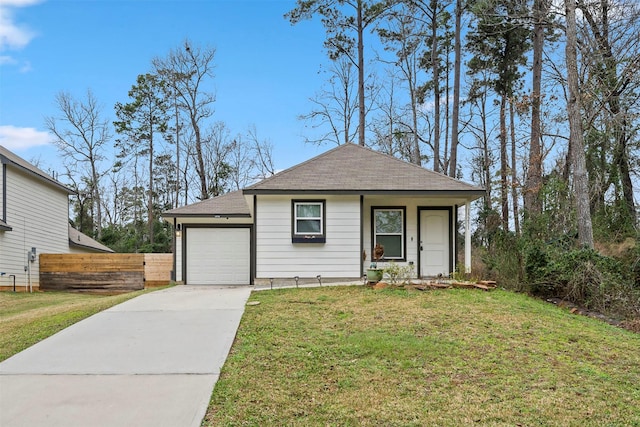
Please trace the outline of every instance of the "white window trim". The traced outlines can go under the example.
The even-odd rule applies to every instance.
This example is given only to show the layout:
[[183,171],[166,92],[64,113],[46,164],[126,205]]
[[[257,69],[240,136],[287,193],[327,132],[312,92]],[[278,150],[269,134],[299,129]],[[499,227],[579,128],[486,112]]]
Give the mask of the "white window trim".
[[[406,226],[405,222],[406,218],[405,209],[403,208],[387,208],[382,207],[378,208],[373,208],[373,246],[376,245],[378,236],[401,236],[400,248],[401,246],[401,256],[397,257],[388,256],[385,252],[384,259],[389,260],[404,260],[406,256],[405,252],[406,248],[405,236]],[[376,214],[376,213],[380,211],[400,211],[402,219],[401,232],[399,233],[377,233]]]
[[[326,202],[320,201],[294,201],[293,212],[294,217],[293,219],[294,235],[297,236],[324,236],[324,203]],[[316,205],[320,207],[320,217],[298,217],[297,212],[297,207],[301,205]],[[320,224],[320,232],[298,232],[298,220],[318,220]]]

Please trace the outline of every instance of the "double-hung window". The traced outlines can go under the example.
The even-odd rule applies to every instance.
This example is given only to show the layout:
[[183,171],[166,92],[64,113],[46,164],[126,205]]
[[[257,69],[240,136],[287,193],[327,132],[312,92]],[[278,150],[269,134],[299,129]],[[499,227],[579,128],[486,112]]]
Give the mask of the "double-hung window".
[[325,232],[326,228],[325,221],[325,200],[294,200],[292,207],[293,214],[292,233],[292,239],[293,243],[325,243]]
[[378,244],[383,245],[384,251],[384,259],[391,260],[404,260],[405,256],[405,208],[373,208],[373,229],[373,248]]

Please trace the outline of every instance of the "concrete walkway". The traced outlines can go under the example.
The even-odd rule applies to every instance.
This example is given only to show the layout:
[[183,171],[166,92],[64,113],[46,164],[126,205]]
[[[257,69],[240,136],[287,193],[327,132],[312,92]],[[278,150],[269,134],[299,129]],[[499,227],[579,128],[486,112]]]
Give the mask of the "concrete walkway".
[[25,426],[137,426],[199,426],[207,408],[211,393],[232,344],[250,292],[250,287],[177,286],[140,296],[84,320],[0,363],[0,427]]

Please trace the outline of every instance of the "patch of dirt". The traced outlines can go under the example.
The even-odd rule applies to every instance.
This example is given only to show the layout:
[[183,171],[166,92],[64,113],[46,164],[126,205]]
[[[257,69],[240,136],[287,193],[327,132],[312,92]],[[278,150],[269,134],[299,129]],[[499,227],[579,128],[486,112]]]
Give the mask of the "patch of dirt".
[[631,331],[640,334],[640,318],[637,319],[621,321],[619,326],[623,328]]

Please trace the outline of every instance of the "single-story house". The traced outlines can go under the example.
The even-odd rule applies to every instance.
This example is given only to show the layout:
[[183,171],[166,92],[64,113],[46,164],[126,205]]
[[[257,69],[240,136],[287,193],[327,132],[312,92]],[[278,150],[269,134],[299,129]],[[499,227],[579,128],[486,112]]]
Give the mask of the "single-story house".
[[484,195],[483,189],[355,144],[345,144],[276,174],[244,189],[165,212],[162,218],[173,223],[176,231],[176,244],[174,255],[176,280],[189,284],[262,284],[271,282],[347,281],[360,280],[372,261],[373,248],[380,243],[384,249],[383,261],[414,265],[414,274],[421,277],[447,275],[456,269],[456,226],[459,207],[466,206],[465,265],[469,269],[471,260],[469,222],[470,203]]
[[0,287],[5,288],[11,285],[15,275],[16,286],[26,286],[30,283],[33,288],[39,286],[39,253],[89,253],[112,252],[112,250],[70,226],[69,221],[69,197],[74,191],[33,165],[0,145],[0,274]]

